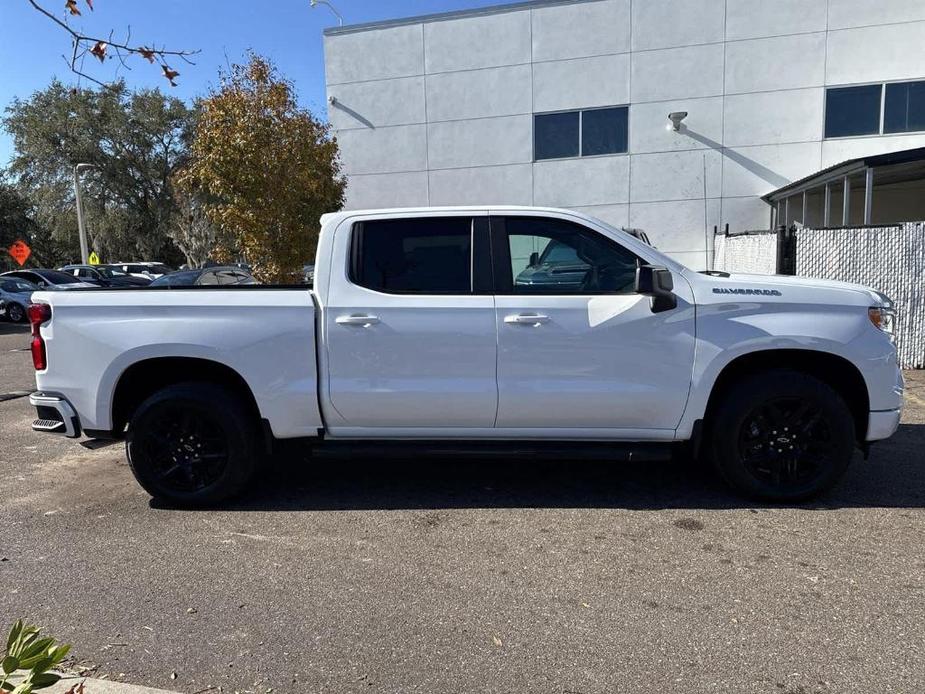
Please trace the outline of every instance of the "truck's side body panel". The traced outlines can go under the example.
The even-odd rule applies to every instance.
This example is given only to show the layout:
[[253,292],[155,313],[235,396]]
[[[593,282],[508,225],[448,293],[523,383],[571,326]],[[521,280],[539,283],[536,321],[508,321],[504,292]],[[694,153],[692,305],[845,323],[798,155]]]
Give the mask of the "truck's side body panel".
[[696,297],[698,330],[697,351],[688,406],[677,432],[677,439],[688,439],[697,420],[703,418],[713,387],[723,370],[739,357],[768,350],[805,350],[838,356],[857,367],[866,384],[872,412],[897,411],[902,407],[902,377],[896,360],[895,349],[887,335],[873,327],[867,315],[868,308],[879,301],[868,289],[846,284],[780,276],[738,275],[730,277],[714,277],[686,271],[685,275],[693,285]]
[[134,363],[162,357],[185,357],[210,360],[235,370],[250,387],[262,416],[269,421],[275,437],[286,438],[315,435],[322,426],[317,397],[314,308],[309,290],[218,289],[160,290],[37,292],[32,300],[52,304],[53,320],[41,329],[47,348],[49,368],[36,374],[38,390],[62,394],[77,409],[83,429],[111,430],[113,396],[120,376]]

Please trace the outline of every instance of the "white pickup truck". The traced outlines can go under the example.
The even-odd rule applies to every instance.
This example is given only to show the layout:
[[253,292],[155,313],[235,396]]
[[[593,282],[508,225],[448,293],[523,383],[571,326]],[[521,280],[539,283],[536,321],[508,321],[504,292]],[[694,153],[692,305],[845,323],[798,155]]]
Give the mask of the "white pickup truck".
[[888,298],[863,286],[790,277],[693,272],[622,230],[575,211],[519,207],[453,208],[337,212],[322,217],[313,288],[260,286],[175,287],[36,293],[29,311],[38,391],[30,397],[39,414],[32,428],[73,437],[124,438],[131,469],[148,493],[179,505],[209,505],[242,491],[260,471],[261,454],[285,439],[303,439],[315,448],[336,447],[503,450],[526,454],[551,450],[648,463],[680,448],[713,461],[721,476],[739,493],[768,500],[803,500],[833,485],[844,472],[856,448],[893,435],[900,419],[904,385],[891,338],[894,316]]

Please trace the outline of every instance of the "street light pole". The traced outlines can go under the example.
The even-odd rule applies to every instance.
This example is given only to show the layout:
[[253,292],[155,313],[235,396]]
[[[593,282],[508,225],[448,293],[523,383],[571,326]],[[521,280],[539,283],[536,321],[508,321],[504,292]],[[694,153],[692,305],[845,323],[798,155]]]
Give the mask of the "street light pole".
[[339,26],[343,26],[344,22],[341,15],[328,0],[310,0],[310,6],[313,8],[320,4],[326,5],[328,7],[338,20]]
[[77,214],[79,238],[81,257],[81,261],[84,265],[89,263],[89,252],[87,236],[84,220],[79,177],[82,171],[93,168],[97,168],[95,165],[87,163],[78,163],[74,168],[74,189]]

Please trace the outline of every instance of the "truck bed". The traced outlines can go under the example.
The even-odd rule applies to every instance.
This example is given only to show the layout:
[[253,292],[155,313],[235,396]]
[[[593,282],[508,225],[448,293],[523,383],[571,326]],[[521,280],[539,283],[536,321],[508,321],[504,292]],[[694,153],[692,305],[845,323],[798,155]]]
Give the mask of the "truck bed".
[[49,368],[36,374],[39,391],[64,395],[77,411],[84,430],[109,431],[112,427],[113,394],[120,377],[128,367],[145,360],[164,358],[204,360],[230,367],[248,383],[263,419],[269,422],[275,438],[290,438],[315,435],[322,424],[318,406],[314,295],[306,286],[268,287],[258,286],[228,287],[109,289],[36,292],[32,300],[52,306],[53,320],[43,328]]

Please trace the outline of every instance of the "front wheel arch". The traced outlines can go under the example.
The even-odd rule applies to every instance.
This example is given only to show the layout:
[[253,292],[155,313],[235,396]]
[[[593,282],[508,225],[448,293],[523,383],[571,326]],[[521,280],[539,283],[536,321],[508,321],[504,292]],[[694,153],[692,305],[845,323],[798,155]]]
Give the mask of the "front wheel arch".
[[844,400],[852,415],[857,443],[862,444],[865,440],[869,423],[870,409],[869,393],[863,376],[856,366],[846,359],[828,352],[794,349],[770,349],[750,353],[737,357],[724,366],[714,382],[703,417],[705,433],[709,433],[718,406],[728,394],[733,385],[744,378],[770,371],[784,369],[805,374],[818,379],[834,390]]

